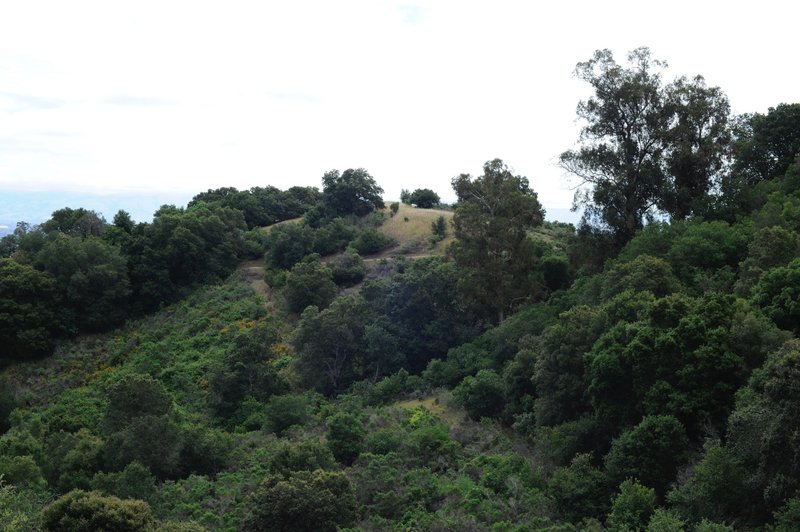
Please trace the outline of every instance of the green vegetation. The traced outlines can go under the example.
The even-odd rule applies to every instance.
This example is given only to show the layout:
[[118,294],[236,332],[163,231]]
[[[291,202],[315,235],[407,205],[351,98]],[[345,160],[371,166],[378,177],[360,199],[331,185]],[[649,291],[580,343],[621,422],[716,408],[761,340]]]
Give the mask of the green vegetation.
[[586,216],[579,228],[548,221],[526,177],[514,175],[501,160],[488,161],[481,176],[459,175],[452,182],[458,201],[451,211],[433,209],[433,190],[403,191],[403,204],[385,210],[376,181],[364,169],[326,172],[322,189],[217,189],[198,194],[186,208],[162,206],[151,223],[136,224],[121,210],[110,224],[94,211],[64,207],[38,228],[22,223],[0,243],[0,524],[11,530],[740,530],[796,530],[800,521],[800,292],[800,104],[781,104],[765,113],[731,118],[722,91],[682,77],[664,86],[648,51],[640,48],[623,68],[604,50],[577,68],[596,91],[578,110],[587,123],[579,149],[563,153],[561,163],[586,179]]

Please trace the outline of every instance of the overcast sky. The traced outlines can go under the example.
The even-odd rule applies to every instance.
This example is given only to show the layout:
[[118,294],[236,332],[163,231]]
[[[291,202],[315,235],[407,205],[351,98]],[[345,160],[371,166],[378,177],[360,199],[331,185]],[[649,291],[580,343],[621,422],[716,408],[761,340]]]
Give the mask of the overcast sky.
[[589,89],[572,75],[576,62],[588,59],[597,48],[610,48],[621,63],[629,50],[644,45],[671,66],[667,77],[699,74],[728,93],[734,112],[766,112],[769,106],[800,101],[800,48],[797,40],[800,3],[765,0],[755,2],[671,1],[450,2],[338,1],[180,2],[169,0],[115,2],[8,0],[0,4],[0,190],[126,191],[139,190],[195,192],[218,187],[320,185],[324,171],[364,166],[385,190],[386,199],[397,199],[401,188],[431,188],[451,200],[450,178],[462,172],[478,174],[484,161],[498,157],[529,180],[547,208],[569,207],[573,194],[554,159],[577,141],[576,105]]

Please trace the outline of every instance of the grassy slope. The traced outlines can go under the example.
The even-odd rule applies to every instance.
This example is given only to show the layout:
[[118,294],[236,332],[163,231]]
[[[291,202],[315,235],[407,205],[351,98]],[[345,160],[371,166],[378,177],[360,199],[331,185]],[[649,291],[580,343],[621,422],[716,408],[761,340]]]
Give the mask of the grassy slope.
[[[388,208],[384,210],[385,220],[379,231],[397,241],[397,245],[390,250],[388,254],[410,254],[443,255],[447,246],[454,240],[451,222],[454,213],[450,211],[431,209],[418,209],[405,204],[400,204],[398,212],[393,218]],[[432,235],[431,224],[440,216],[444,216],[448,224],[448,236],[431,248],[429,239]]]
[[[63,342],[52,357],[6,368],[5,374],[13,384],[21,406],[16,417],[17,430],[65,430],[73,433],[83,426],[99,435],[106,400],[105,391],[110,383],[130,372],[147,372],[162,381],[173,397],[181,418],[199,427],[215,425],[209,411],[208,369],[229,350],[236,332],[247,330],[270,316],[264,297],[254,291],[247,270],[241,270],[220,285],[202,287],[182,301],[110,333]],[[196,522],[211,530],[236,530],[246,509],[248,495],[269,470],[280,446],[322,440],[327,415],[342,409],[358,412],[369,433],[388,430],[401,435],[397,451],[403,458],[400,473],[415,468],[429,477],[442,497],[439,520],[446,514],[460,515],[465,496],[479,489],[475,481],[468,479],[464,467],[474,472],[479,455],[511,452],[513,443],[495,424],[481,424],[470,420],[462,409],[451,402],[449,393],[441,391],[416,400],[412,399],[384,406],[355,406],[360,402],[353,398],[329,402],[319,397],[311,402],[308,422],[280,438],[260,430],[224,435],[232,444],[229,467],[214,477],[195,475],[161,484],[151,504],[159,518]],[[422,409],[443,423],[454,454],[449,458],[437,458],[434,475],[418,458],[408,442],[415,432],[414,423]],[[371,478],[369,457],[344,470],[357,487]],[[382,528],[390,523],[374,516],[361,523],[368,529]],[[489,516],[469,516],[469,519],[489,520]]]

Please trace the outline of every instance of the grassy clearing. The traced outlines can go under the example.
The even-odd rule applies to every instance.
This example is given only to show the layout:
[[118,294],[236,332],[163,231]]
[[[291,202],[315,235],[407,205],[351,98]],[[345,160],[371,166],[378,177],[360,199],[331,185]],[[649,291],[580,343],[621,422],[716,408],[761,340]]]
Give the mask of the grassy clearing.
[[459,425],[465,422],[466,418],[466,411],[452,405],[448,394],[437,393],[426,397],[410,399],[396,402],[394,406],[407,410],[411,410],[422,407],[443,421],[451,428]]
[[[385,219],[380,231],[398,242],[397,246],[391,250],[393,254],[422,253],[433,255],[443,255],[447,246],[454,241],[453,230],[451,224],[453,213],[449,211],[430,209],[418,209],[405,204],[400,204],[398,213],[392,217],[389,208],[384,209]],[[440,216],[444,216],[448,226],[448,236],[431,249],[430,238],[432,234],[431,224]]]

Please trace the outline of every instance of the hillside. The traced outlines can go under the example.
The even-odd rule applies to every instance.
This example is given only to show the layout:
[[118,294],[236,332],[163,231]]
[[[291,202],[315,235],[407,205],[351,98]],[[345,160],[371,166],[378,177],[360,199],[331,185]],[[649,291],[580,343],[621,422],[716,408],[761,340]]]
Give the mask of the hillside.
[[[578,111],[589,122],[578,149],[562,153],[561,164],[590,180],[578,200],[586,208],[580,227],[547,221],[536,191],[499,158],[485,162],[481,176],[461,174],[451,181],[458,200],[453,213],[400,206],[395,215],[383,207],[382,189],[364,168],[325,172],[322,189],[257,187],[242,191],[227,187],[199,193],[185,208],[163,205],[146,224],[119,210],[110,223],[87,208],[59,208],[41,226],[22,226],[0,240],[0,525],[9,530],[259,531],[504,530],[790,531],[800,529],[800,307],[800,103],[737,118],[729,130],[724,95],[697,78],[662,86],[661,77],[648,75],[645,49],[630,54],[644,62],[632,70],[616,65],[606,50],[578,68],[582,76],[628,100],[622,107],[603,89]],[[625,119],[647,133],[644,145],[604,121],[629,112]],[[431,245],[434,222],[448,238]],[[709,123],[700,119],[706,105],[716,118]]]

